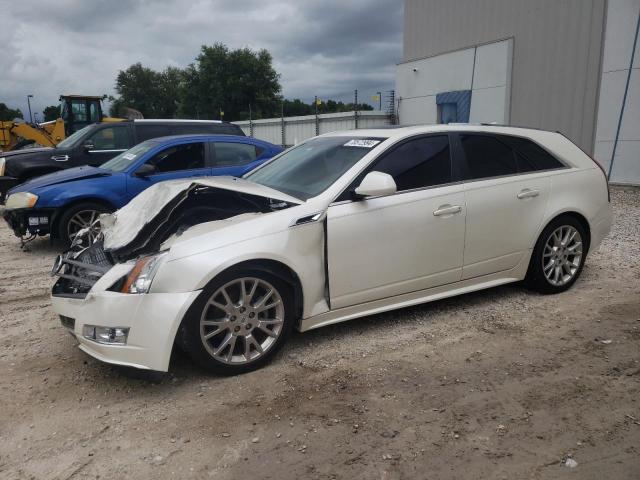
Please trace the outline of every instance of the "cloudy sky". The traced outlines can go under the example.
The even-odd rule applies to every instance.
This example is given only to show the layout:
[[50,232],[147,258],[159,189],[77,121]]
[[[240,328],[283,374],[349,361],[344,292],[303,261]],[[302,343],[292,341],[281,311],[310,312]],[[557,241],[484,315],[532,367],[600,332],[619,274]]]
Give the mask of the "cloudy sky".
[[136,62],[159,70],[169,65],[183,67],[193,61],[201,45],[222,42],[232,48],[249,47],[253,49],[266,48],[272,53],[276,70],[280,73],[283,93],[287,98],[301,98],[308,101],[316,94],[323,98],[351,99],[355,88],[360,89],[360,99],[373,103],[370,98],[376,91],[394,88],[395,63],[400,61],[402,53],[402,0],[57,0],[1,1],[3,44],[0,56],[0,101],[21,109],[27,115],[26,94],[33,93],[32,110],[40,113],[45,105],[57,104],[60,93],[93,94],[112,94],[117,72]]

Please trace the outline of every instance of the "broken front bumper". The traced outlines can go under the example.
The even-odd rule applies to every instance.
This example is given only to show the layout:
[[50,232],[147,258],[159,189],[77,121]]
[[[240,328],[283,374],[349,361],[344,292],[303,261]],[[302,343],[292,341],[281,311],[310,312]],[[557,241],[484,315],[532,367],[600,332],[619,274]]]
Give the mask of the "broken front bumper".
[[26,235],[28,233],[31,235],[46,235],[50,233],[50,226],[56,210],[48,209],[1,209],[2,216],[17,237]]
[[[200,292],[172,293],[127,294],[110,291],[88,292],[85,298],[72,298],[52,295],[53,310],[64,318],[63,324],[68,328],[72,327],[72,332],[78,341],[81,350],[101,361],[112,364],[159,371],[168,371],[169,363],[175,337],[183,317],[192,303]],[[129,329],[126,345],[110,344],[102,344],[83,336],[83,325],[94,325],[108,327]]]

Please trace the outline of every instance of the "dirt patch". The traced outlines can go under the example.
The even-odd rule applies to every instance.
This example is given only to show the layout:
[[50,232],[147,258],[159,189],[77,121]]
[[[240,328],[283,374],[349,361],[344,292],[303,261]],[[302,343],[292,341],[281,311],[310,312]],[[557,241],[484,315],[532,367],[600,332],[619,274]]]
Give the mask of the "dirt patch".
[[[362,319],[294,336],[280,355],[264,370],[229,379],[206,375],[180,354],[174,356],[170,372],[159,385],[133,378],[122,370],[103,365],[80,352],[51,309],[47,294],[53,280],[47,274],[58,247],[41,238],[32,244],[31,252],[23,252],[4,224],[0,230],[0,479],[157,478],[258,478],[377,479],[430,478],[636,479],[640,474],[640,190],[614,188],[615,228],[600,250],[590,253],[583,275],[571,291],[555,296],[540,296],[517,284]],[[578,463],[574,469],[561,464],[569,457]]]

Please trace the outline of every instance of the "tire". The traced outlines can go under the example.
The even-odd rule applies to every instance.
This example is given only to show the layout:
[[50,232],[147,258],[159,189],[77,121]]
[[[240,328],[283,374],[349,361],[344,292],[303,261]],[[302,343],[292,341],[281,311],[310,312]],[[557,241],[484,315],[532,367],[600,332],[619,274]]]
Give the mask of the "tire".
[[[203,291],[186,314],[180,332],[180,343],[192,359],[199,365],[210,372],[225,375],[236,375],[259,369],[272,359],[289,337],[294,321],[294,300],[292,287],[276,276],[263,270],[242,268],[228,271],[215,278]],[[242,282],[244,282],[245,295],[244,300],[240,296]],[[265,295],[269,290],[273,290],[273,294]],[[270,330],[272,334],[267,334],[265,330]],[[226,300],[223,290],[227,292]]]
[[537,241],[532,254],[525,282],[528,287],[543,294],[554,294],[564,292],[572,286],[581,274],[589,248],[589,238],[588,233],[582,224],[574,216],[562,215],[551,221],[543,231]]
[[[85,218],[88,220],[93,216],[96,220],[98,215],[104,213],[111,213],[110,209],[101,204],[93,202],[83,202],[72,206],[63,212],[57,224],[57,228],[58,238],[68,247],[71,243],[73,236],[69,236],[74,230],[77,231],[80,227],[77,223],[79,218]],[[96,228],[92,229],[92,234],[96,236],[99,231],[99,224]]]

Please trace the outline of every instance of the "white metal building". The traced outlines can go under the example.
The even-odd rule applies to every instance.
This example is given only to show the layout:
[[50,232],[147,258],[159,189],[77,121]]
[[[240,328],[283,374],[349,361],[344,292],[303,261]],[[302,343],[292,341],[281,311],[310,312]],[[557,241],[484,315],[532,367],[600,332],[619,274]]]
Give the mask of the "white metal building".
[[397,67],[396,92],[399,121],[403,124],[462,122],[493,122],[561,131],[597,159],[611,174],[611,182],[640,185],[640,42],[637,37],[640,23],[640,0],[405,0],[404,59]]

